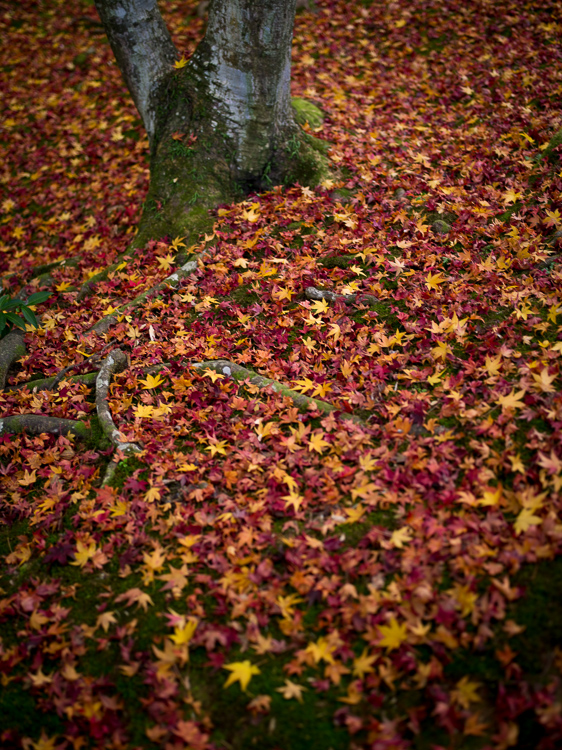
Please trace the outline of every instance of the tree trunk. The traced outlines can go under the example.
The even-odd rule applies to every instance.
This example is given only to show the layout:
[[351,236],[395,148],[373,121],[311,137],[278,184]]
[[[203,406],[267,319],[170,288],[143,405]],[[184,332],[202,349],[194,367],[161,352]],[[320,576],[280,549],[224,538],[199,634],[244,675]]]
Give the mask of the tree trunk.
[[242,197],[249,192],[287,183],[314,184],[326,174],[326,160],[321,153],[323,144],[302,131],[296,123],[290,97],[291,47],[296,0],[211,0],[206,36],[185,68],[175,69],[172,63],[176,53],[154,0],[95,0],[118,62],[148,132],[151,146],[151,183],[135,245],[139,247],[152,237],[185,235],[189,238],[210,228],[209,209]]

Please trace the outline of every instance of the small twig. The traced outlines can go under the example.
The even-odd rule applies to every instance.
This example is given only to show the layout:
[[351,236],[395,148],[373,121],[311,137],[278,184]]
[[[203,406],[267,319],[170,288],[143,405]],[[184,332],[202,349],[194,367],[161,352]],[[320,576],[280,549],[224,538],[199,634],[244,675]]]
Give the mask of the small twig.
[[[261,388],[271,386],[273,390],[290,398],[299,408],[307,408],[311,405],[317,406],[318,410],[327,413],[338,411],[338,407],[328,403],[300,393],[291,389],[278,381],[260,375],[242,366],[227,360],[215,360],[193,363],[193,367],[199,371],[209,369],[213,371],[232,378],[236,381],[241,382],[248,380],[251,384]],[[363,421],[357,416],[341,411],[341,417],[360,423]]]
[[140,452],[142,449],[135,443],[126,442],[124,437],[116,427],[111,414],[108,403],[109,386],[111,377],[114,373],[123,371],[127,366],[127,358],[125,354],[122,350],[116,349],[109,354],[102,364],[96,379],[96,408],[101,428],[106,436],[116,448],[124,453],[131,453]]
[[90,430],[83,421],[79,421],[34,414],[19,414],[0,419],[0,436],[8,434],[18,434],[24,432],[36,435],[45,433],[63,435],[70,433],[81,439],[87,439],[90,435]]

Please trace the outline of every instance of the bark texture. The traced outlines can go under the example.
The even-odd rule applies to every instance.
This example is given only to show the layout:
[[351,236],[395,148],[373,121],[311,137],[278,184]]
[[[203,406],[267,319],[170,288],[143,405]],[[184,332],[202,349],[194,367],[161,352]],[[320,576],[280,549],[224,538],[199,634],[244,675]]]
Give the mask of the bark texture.
[[297,123],[290,96],[291,45],[295,12],[295,0],[212,0],[206,34],[187,66],[175,70],[172,63],[176,53],[154,0],[95,0],[120,67],[141,114],[151,140],[151,182],[134,247],[141,248],[151,238],[182,236],[189,242],[213,228],[208,209],[242,198],[244,194],[277,185],[298,182],[303,185],[315,185],[327,175],[326,144],[305,133]]
[[273,147],[290,138],[297,130],[291,105],[290,90],[291,47],[295,12],[295,0],[215,0],[210,4],[207,32],[190,63],[191,72],[211,104],[211,117],[216,125],[224,127],[226,137],[234,145],[236,178],[241,181],[251,182],[261,175],[272,156]]
[[174,62],[178,55],[167,28],[161,16],[156,0],[95,0],[96,7],[122,74],[139,112],[150,141],[153,140],[156,122],[156,112],[158,104],[158,92],[163,81],[170,73]]

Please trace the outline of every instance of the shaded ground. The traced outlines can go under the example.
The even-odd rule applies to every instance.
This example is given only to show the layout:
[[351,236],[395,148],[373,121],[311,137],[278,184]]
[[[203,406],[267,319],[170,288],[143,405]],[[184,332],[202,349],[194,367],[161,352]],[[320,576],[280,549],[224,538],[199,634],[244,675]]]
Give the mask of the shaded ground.
[[[57,436],[5,435],[0,438],[1,551],[0,604],[0,743],[3,748],[319,748],[463,748],[557,748],[562,744],[560,563],[562,463],[560,200],[562,185],[557,145],[547,146],[561,124],[560,18],[557,3],[325,3],[297,17],[292,93],[322,107],[326,119],[312,124],[340,175],[315,190],[283,187],[217,211],[213,230],[189,248],[173,236],[117,267],[80,302],[77,290],[127,249],[147,187],[147,144],[90,5],[52,1],[1,4],[3,86],[0,257],[4,288],[15,295],[50,288],[53,296],[37,310],[42,328],[26,333],[27,354],[12,371],[0,401],[3,415],[42,414],[88,422],[89,441]],[[105,356],[116,347],[128,353],[128,368],[114,377],[108,405],[121,434],[143,450],[120,461],[109,484],[100,485],[115,451],[98,428],[92,384],[67,377],[52,391],[23,384]],[[297,408],[290,397],[193,363],[226,359],[338,408],[333,413]],[[192,3],[162,3],[178,48],[189,56],[203,30]],[[137,307],[120,308],[170,275],[179,263],[205,250],[198,269],[174,286],[169,282]],[[336,300],[311,299],[310,287],[336,292]],[[118,309],[105,334],[90,328]]]

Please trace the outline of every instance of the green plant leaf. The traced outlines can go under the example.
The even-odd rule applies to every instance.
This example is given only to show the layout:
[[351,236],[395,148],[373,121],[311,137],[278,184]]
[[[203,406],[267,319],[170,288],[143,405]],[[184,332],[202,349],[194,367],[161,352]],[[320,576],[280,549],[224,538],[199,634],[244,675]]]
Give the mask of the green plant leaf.
[[51,296],[51,292],[41,291],[32,294],[27,300],[26,305],[36,305],[41,304],[47,300]]
[[6,313],[6,318],[19,328],[25,331],[25,323],[23,319],[17,315],[11,312]]
[[38,329],[39,324],[35,315],[32,310],[31,310],[26,306],[21,306],[21,312],[24,318],[28,323]]

